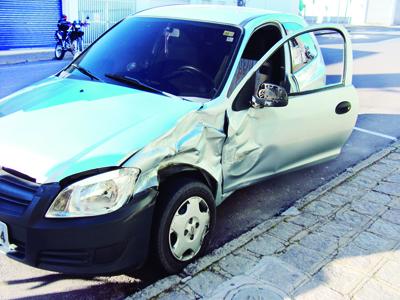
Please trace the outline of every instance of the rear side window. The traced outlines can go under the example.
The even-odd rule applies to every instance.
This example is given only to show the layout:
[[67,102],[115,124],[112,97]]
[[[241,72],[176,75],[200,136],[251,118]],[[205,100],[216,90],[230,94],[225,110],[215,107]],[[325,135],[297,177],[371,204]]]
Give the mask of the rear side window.
[[[317,57],[318,51],[315,43],[315,39],[312,33],[308,33],[300,36],[296,38],[291,40],[289,43],[291,55],[291,59],[292,71],[294,73],[300,70]],[[300,24],[294,23],[284,23],[283,25],[287,33],[290,34],[295,31],[299,30],[303,28]]]

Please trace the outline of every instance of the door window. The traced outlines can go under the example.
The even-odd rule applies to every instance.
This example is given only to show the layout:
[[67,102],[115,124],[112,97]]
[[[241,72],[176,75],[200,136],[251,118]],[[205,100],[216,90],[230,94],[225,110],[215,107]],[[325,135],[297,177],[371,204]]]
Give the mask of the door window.
[[[282,34],[279,28],[274,25],[267,25],[255,31],[248,42],[240,60],[239,65],[235,73],[234,78],[230,87],[229,95],[236,87],[254,66],[265,54],[270,49],[282,38]],[[260,85],[261,84],[266,82],[278,85],[284,85],[285,77],[285,61],[283,48],[276,52],[266,61],[263,64],[246,83],[239,96],[234,103],[234,110],[241,110],[249,108],[251,97],[257,90]]]
[[[345,34],[339,29],[334,26],[312,31],[306,31],[297,35],[290,39],[284,38],[286,42],[280,42],[281,45],[272,53],[267,56],[268,49],[264,49],[265,52],[261,59],[250,64],[251,70],[244,72],[245,82],[238,82],[238,88],[233,93],[235,96],[232,107],[234,111],[238,111],[246,109],[251,106],[252,97],[259,95],[264,83],[276,85],[285,89],[289,95],[307,93],[333,87],[351,84],[351,67],[349,63],[352,61],[351,53],[346,53],[346,45]],[[284,56],[285,52],[285,45],[289,46],[294,44],[301,40],[304,50],[308,43],[313,50],[308,54],[303,54],[307,57],[301,61],[309,60],[301,70],[291,74],[291,81],[297,84],[297,89],[291,89],[285,70]],[[246,54],[251,52],[244,52],[242,59],[249,58]],[[322,47],[317,46],[319,41]],[[250,61],[254,61],[255,55]],[[325,53],[327,56],[326,60],[324,57]]]
[[[291,56],[292,72],[294,73],[300,70],[305,66],[316,58],[318,54],[315,38],[312,33],[308,33],[297,37],[289,41],[289,45]],[[290,34],[294,32],[303,28],[300,24],[294,23],[283,23],[284,27],[287,33]]]

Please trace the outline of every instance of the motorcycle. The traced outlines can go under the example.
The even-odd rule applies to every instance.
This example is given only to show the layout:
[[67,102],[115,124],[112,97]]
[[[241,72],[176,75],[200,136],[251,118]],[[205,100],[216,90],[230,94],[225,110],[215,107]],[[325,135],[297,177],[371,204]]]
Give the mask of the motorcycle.
[[78,56],[83,50],[83,34],[84,36],[83,28],[89,25],[88,21],[90,17],[86,17],[86,20],[83,22],[79,21],[68,22],[58,23],[58,29],[55,33],[56,44],[55,49],[55,58],[58,60],[62,60],[64,57],[67,51],[71,52],[74,57]]

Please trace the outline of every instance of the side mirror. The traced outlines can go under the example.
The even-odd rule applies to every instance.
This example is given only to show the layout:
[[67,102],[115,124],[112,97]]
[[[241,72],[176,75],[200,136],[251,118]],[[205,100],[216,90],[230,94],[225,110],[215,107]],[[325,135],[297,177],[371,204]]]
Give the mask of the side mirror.
[[286,91],[283,87],[273,84],[266,83],[262,83],[259,88],[256,95],[252,97],[251,104],[252,108],[275,107],[283,107],[288,105],[288,96]]

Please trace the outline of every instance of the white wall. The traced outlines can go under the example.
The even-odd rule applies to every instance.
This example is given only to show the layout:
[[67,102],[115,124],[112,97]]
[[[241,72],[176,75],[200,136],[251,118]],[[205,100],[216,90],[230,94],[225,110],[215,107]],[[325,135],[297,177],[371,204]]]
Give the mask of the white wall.
[[264,9],[280,11],[288,13],[297,14],[299,13],[299,0],[285,0],[281,1],[271,0],[247,0],[246,5],[247,7],[264,8]]
[[394,13],[396,2],[395,0],[369,0],[368,3],[366,18],[366,23],[373,25],[392,25],[394,21]]
[[[145,9],[158,6],[174,4],[209,4],[232,5],[236,5],[238,1],[234,0],[137,0],[136,4],[139,11]],[[246,7],[262,8],[272,10],[282,11],[290,13],[298,14],[299,0],[286,0],[282,1],[270,0],[246,0]]]
[[400,0],[397,0],[396,6],[394,14],[394,25],[400,25]]

